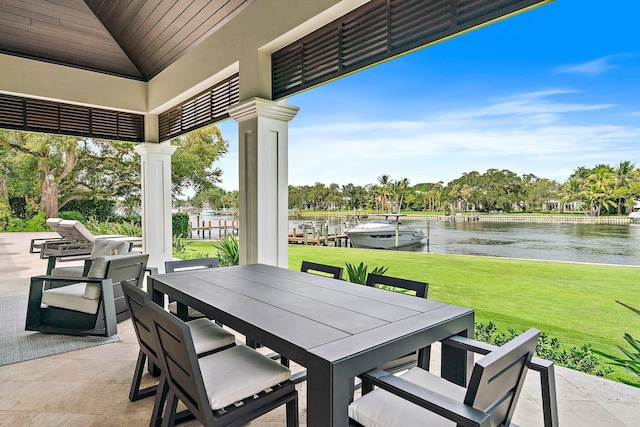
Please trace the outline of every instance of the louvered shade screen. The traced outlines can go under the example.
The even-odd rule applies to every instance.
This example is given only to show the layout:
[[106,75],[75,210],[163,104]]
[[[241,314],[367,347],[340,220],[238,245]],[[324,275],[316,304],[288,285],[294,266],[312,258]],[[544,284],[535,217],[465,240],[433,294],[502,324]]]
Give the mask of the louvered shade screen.
[[521,11],[527,8],[545,3],[550,0],[374,0],[282,49],[272,54],[273,98],[277,100],[311,87],[376,63],[427,45],[487,23]]
[[139,142],[144,141],[144,115],[99,109],[89,107],[0,94],[0,128],[28,131],[94,138]]
[[185,133],[215,122],[223,120],[229,117],[227,110],[230,106],[239,102],[239,74],[235,75],[219,83],[194,97],[171,109],[164,112],[159,115],[159,133],[161,141],[165,141]]

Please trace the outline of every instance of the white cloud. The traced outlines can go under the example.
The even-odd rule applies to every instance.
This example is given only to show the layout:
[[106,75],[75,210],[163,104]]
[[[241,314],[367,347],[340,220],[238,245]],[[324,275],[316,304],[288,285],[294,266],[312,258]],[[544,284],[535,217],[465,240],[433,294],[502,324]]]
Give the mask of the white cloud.
[[594,77],[620,66],[611,62],[618,57],[628,56],[623,54],[619,54],[617,55],[611,55],[587,62],[579,64],[569,64],[558,67],[553,70],[557,73],[566,74],[573,74],[584,75],[590,77]]
[[420,120],[358,121],[345,121],[298,127],[292,121],[290,131],[290,180],[293,185],[311,184],[317,181],[345,184],[351,182],[360,185],[373,182],[379,174],[388,173],[394,178],[409,177],[412,183],[442,180],[446,182],[472,170],[482,171],[492,167],[509,169],[517,173],[532,173],[551,179],[565,180],[568,171],[582,164],[617,162],[638,159],[637,149],[632,148],[640,139],[640,127],[599,124],[582,124],[572,123],[567,113],[597,111],[612,108],[614,104],[587,104],[556,101],[555,96],[572,94],[569,90],[527,93],[499,99],[480,107],[458,109],[431,115]]

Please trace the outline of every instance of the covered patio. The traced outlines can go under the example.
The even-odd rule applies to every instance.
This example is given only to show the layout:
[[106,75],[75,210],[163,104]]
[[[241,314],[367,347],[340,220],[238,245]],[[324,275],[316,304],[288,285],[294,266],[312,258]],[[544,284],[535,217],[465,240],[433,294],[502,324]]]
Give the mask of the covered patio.
[[[127,398],[138,352],[138,345],[131,321],[127,320],[118,324],[119,342],[32,360],[0,367],[0,411],[2,425],[122,426],[147,426],[153,405],[152,398],[131,403]],[[635,426],[640,408],[640,389],[556,366],[556,375],[559,418],[561,427],[603,426]],[[1,233],[0,238],[0,256],[5,261],[0,267],[0,297],[28,294],[29,277],[41,274],[46,268],[46,261],[28,253],[29,238],[53,235],[49,233]],[[543,427],[539,375],[530,370],[513,421],[521,427]],[[282,408],[253,421],[250,426],[271,427],[284,425],[285,412]],[[305,425],[307,400],[306,386],[303,382],[297,386],[300,396],[300,409],[301,425]],[[439,346],[432,346],[432,371],[439,371]],[[182,425],[201,425],[194,421]],[[292,364],[294,372],[301,368]],[[145,381],[154,381],[147,375]]]

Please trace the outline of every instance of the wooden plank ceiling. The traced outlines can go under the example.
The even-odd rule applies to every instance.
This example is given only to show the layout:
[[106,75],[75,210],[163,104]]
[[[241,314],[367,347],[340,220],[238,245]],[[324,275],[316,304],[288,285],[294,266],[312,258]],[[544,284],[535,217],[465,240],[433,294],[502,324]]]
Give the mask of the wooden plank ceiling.
[[8,54],[96,71],[146,81],[152,78],[218,29],[255,0],[0,0],[0,53]]

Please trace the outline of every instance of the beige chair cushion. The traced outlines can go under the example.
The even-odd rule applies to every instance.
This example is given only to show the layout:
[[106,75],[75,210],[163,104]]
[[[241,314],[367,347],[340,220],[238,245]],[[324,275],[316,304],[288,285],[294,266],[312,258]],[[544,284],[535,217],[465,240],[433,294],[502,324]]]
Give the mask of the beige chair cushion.
[[111,256],[104,256],[96,257],[93,262],[87,274],[88,278],[105,278],[105,276],[107,271],[108,263],[111,259],[117,255]]
[[85,289],[85,293],[84,291],[83,298],[84,298],[92,300],[97,300],[100,298],[101,292],[101,285],[98,283],[87,283]]
[[[206,316],[202,313],[196,310],[191,307],[188,307],[188,317],[192,319],[193,318],[205,317]],[[172,314],[177,315],[177,301],[173,301],[168,304],[168,309]]]
[[206,391],[213,410],[220,409],[278,384],[288,379],[292,375],[289,369],[274,361],[245,346],[241,345],[198,359],[200,366]]
[[212,321],[205,318],[188,321],[187,323],[191,332],[195,348],[196,354],[202,354],[233,344],[235,341],[235,336],[230,332],[217,325]]
[[87,277],[92,278],[105,278],[107,271],[108,266],[110,261],[116,259],[139,256],[141,253],[134,253],[130,252],[123,255],[114,255],[102,256],[95,258],[87,274]]
[[96,314],[99,304],[99,294],[100,290],[98,288],[98,298],[94,299],[85,298],[85,292],[87,283],[81,282],[61,287],[50,289],[43,291],[41,302],[49,306],[77,311],[90,314]]
[[[97,239],[94,243],[90,258],[95,258],[100,256],[119,255],[125,254],[130,252],[131,244],[127,241],[115,239]],[[116,253],[112,253],[113,250]]]
[[[433,427],[448,426],[455,427],[456,423],[381,389],[376,389],[353,402],[349,407],[349,417],[366,427],[373,427],[428,426]],[[464,402],[466,389],[441,378],[419,368],[413,368],[400,376],[404,379],[449,397],[460,402]]]

